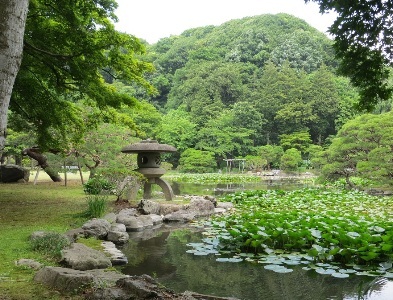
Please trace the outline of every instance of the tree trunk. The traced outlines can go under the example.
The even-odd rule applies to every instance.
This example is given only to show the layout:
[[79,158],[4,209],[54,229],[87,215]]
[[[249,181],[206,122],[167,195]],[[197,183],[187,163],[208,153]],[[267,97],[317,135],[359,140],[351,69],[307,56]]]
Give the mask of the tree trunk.
[[89,179],[91,179],[95,177],[96,173],[98,167],[101,163],[102,162],[99,156],[97,155],[92,155],[92,159],[94,163],[95,164],[88,164],[85,160],[85,165],[89,170],[90,174],[89,175]]
[[0,157],[5,147],[8,108],[15,79],[21,63],[23,47],[23,39],[29,0],[1,0],[0,3]]
[[60,182],[63,180],[62,179],[56,170],[50,167],[47,161],[47,158],[36,148],[30,148],[23,150],[23,154],[28,156],[36,160],[38,164],[50,177],[54,182]]
[[346,182],[346,183],[350,189],[354,189],[355,188],[355,184],[350,180],[350,176],[348,175],[347,174],[345,178]]

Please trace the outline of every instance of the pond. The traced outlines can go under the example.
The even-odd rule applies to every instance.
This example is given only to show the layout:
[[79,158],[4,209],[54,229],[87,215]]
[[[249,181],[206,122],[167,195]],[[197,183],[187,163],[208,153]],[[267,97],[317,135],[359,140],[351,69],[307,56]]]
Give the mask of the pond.
[[[164,224],[162,227],[142,232],[132,233],[130,242],[122,249],[130,263],[120,268],[123,273],[131,275],[147,274],[157,279],[159,283],[177,292],[190,291],[224,297],[234,297],[244,300],[266,299],[271,300],[279,299],[298,300],[340,299],[351,300],[359,299],[370,300],[393,300],[393,282],[386,278],[352,275],[348,278],[335,278],[331,276],[318,274],[314,270],[306,271],[300,266],[290,267],[294,270],[289,273],[276,273],[270,270],[266,270],[262,264],[246,262],[220,262],[215,260],[219,257],[213,254],[205,256],[197,256],[186,252],[191,249],[187,244],[202,242],[202,229],[186,226]],[[267,190],[271,189],[294,190],[305,187],[314,186],[312,181],[305,182],[297,179],[285,179],[281,180],[266,180],[258,182],[223,184],[200,184],[170,181],[176,195],[213,195],[218,196],[242,190]]]
[[234,183],[226,183],[198,184],[194,183],[182,182],[173,181],[169,180],[175,195],[211,195],[220,196],[225,194],[232,193],[243,190],[259,190],[276,189],[291,190],[309,186],[313,185],[312,181],[306,182],[299,179],[276,179],[272,180],[262,180],[258,182]]
[[135,275],[147,274],[155,278],[163,285],[178,292],[183,292],[187,290],[199,293],[225,297],[234,297],[245,300],[265,299],[272,300],[298,300],[340,299],[351,300],[359,299],[372,300],[389,300],[393,298],[393,282],[383,278],[359,276],[354,275],[344,279],[335,278],[328,275],[320,275],[313,271],[304,271],[299,267],[295,267],[292,273],[281,274],[264,269],[262,265],[245,262],[232,263],[228,262],[216,262],[216,255],[202,256],[196,256],[186,252],[190,248],[186,244],[192,242],[199,242],[203,236],[198,228],[180,227],[176,225],[164,225],[159,228],[142,232],[131,233],[131,241],[121,250],[127,255],[129,262],[120,269],[124,274]]

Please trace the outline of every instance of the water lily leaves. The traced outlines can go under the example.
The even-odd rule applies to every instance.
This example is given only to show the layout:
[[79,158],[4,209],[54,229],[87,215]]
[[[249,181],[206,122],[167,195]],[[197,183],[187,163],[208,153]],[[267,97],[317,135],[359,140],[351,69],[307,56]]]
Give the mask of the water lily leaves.
[[[187,252],[199,255],[213,254],[238,255],[235,259],[241,259],[262,264],[280,266],[276,269],[284,271],[285,266],[300,265],[317,270],[319,274],[331,275],[337,278],[345,278],[351,274],[374,276],[391,276],[393,267],[390,261],[393,250],[393,198],[371,196],[359,191],[351,191],[331,189],[315,189],[310,188],[293,191],[263,190],[242,192],[226,196],[223,201],[237,202],[232,214],[214,217],[206,226],[206,237],[201,244],[188,244],[194,249]],[[224,262],[228,259],[221,258]]]
[[320,238],[322,237],[322,234],[320,230],[315,229],[311,229],[310,231],[312,236],[319,239]]
[[216,261],[219,262],[233,262],[233,263],[237,262],[241,262],[244,260],[240,258],[217,258]]
[[345,273],[344,273],[337,272],[333,273],[330,275],[336,278],[348,278],[349,276],[349,274]]
[[271,265],[265,265],[264,268],[268,270],[271,270],[278,273],[289,273],[293,271],[293,269],[286,268],[285,266],[273,264],[269,264]]
[[392,268],[393,265],[392,262],[388,261],[390,262],[385,262],[379,263],[379,265],[382,269],[386,270]]
[[352,238],[355,238],[360,237],[360,234],[356,232],[348,232],[347,235]]
[[316,272],[323,275],[330,275],[334,273],[336,273],[336,271],[332,269],[316,268],[318,269],[315,269]]
[[381,233],[385,232],[385,229],[381,227],[377,226],[372,226],[368,228],[370,231],[375,231],[373,232]]

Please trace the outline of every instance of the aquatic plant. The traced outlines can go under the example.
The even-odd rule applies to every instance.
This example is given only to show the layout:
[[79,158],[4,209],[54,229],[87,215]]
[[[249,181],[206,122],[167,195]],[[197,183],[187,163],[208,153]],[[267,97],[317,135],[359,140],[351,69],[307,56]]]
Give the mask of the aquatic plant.
[[215,183],[237,183],[254,182],[258,182],[262,180],[259,176],[244,174],[232,174],[212,173],[198,174],[188,173],[183,174],[173,174],[165,176],[167,178],[174,181],[181,182],[186,182],[198,184]]
[[199,255],[207,249],[215,250],[222,255],[265,264],[265,268],[278,272],[290,272],[282,265],[302,265],[306,268],[315,269],[318,273],[331,275],[338,278],[348,277],[352,273],[363,275],[393,277],[392,261],[393,253],[393,198],[371,196],[359,191],[348,191],[336,189],[325,189],[307,188],[294,191],[267,190],[245,191],[225,196],[221,201],[232,201],[235,205],[236,213],[216,218],[209,223],[207,232],[208,238],[204,240],[202,245],[192,246]]

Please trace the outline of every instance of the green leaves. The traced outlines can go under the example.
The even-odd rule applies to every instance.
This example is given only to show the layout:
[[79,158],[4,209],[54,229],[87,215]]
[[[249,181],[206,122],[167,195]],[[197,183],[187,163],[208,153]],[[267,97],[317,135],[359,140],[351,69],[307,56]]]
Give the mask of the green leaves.
[[[111,107],[120,108],[122,104],[134,106],[137,101],[133,96],[119,93],[109,84],[114,78],[137,84],[149,92],[154,90],[145,78],[146,74],[153,70],[153,65],[140,60],[138,56],[145,51],[144,45],[135,37],[115,31],[113,23],[116,19],[114,12],[117,5],[114,0],[79,0],[71,1],[35,0],[30,3],[25,32],[23,58],[15,83],[9,110],[28,121],[30,128],[38,133],[37,142],[41,149],[56,149],[73,148],[69,144],[82,141],[87,122],[75,103],[81,99],[88,100],[103,111]],[[50,106],[51,113],[47,113]]]
[[[251,255],[245,260],[271,265],[282,264],[292,265],[305,264],[319,273],[329,275],[338,278],[345,278],[361,269],[363,275],[378,273],[383,276],[392,272],[391,260],[393,256],[393,246],[391,212],[393,199],[370,196],[361,192],[323,189],[304,189],[290,192],[269,190],[247,191],[226,196],[223,200],[234,202],[236,214],[232,215],[222,216],[211,222],[207,234],[219,240],[215,247],[221,254],[233,253],[234,257],[247,253]],[[287,272],[285,268],[269,266],[264,267],[277,272]],[[350,266],[354,269],[338,269],[344,265]],[[362,269],[367,266],[366,270]]]
[[322,168],[322,172],[325,177],[329,179],[340,177],[346,178],[349,185],[353,184],[350,177],[356,174],[365,178],[380,182],[379,185],[385,182],[391,185],[392,175],[392,166],[391,162],[393,157],[392,148],[393,119],[391,112],[379,115],[365,114],[360,116],[348,122],[342,127],[325,153],[327,160],[327,164]]

